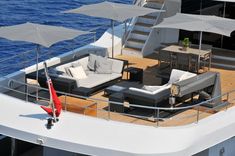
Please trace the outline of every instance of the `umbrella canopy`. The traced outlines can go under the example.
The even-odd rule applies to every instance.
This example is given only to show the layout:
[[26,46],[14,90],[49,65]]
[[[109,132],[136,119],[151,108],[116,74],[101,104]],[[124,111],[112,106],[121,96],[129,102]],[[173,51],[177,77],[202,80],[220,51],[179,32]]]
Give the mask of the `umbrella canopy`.
[[36,45],[41,45],[48,48],[52,45],[58,42],[72,39],[80,35],[86,34],[90,32],[88,32],[82,31],[55,26],[44,25],[32,23],[27,22],[27,23],[11,26],[6,26],[0,27],[0,37],[8,39],[14,41],[23,41],[38,44]]
[[112,21],[117,21],[122,22],[130,18],[141,16],[151,13],[156,12],[164,12],[161,10],[159,10],[141,7],[140,6],[124,4],[108,2],[106,0],[105,2],[97,3],[98,4],[85,5],[79,8],[66,11],[62,12],[65,13],[75,13],[82,14],[90,16],[105,18],[113,20],[111,21],[112,31],[112,58],[114,54],[114,22]]
[[166,18],[159,24],[154,26],[153,28],[166,28],[181,29],[191,31],[198,31],[214,33],[223,35],[228,36],[230,36],[231,32],[235,30],[235,20],[223,18],[215,16],[200,15],[196,15],[188,14],[177,13],[177,14],[168,18]]
[[[82,31],[55,26],[51,26],[38,24],[28,22],[28,23],[11,26],[6,26],[0,27],[0,36],[1,38],[5,38],[14,41],[23,41],[33,43],[37,45],[36,58],[37,61],[36,66],[36,79],[38,82],[38,69],[39,49],[40,51],[39,45],[50,48],[49,47],[54,44],[61,41],[68,40],[72,39],[80,35],[86,34],[90,33],[88,32]],[[38,89],[36,92],[36,97],[38,100]]]
[[133,17],[145,15],[151,13],[161,11],[159,10],[141,7],[140,6],[124,4],[108,2],[106,1],[104,2],[89,5],[85,5],[79,8],[66,11],[63,12],[66,13],[75,13],[82,14],[90,16],[105,18],[110,19],[117,21],[122,22],[130,18],[134,18]]
[[235,20],[224,18],[219,17],[215,16],[201,15],[197,15],[187,14],[177,13],[177,14],[168,18],[166,18],[159,24],[154,26],[153,28],[166,28],[181,29],[191,31],[197,31],[201,32],[200,37],[200,48],[201,46],[202,36],[202,32],[207,32],[214,33],[230,37],[231,32],[235,30]]

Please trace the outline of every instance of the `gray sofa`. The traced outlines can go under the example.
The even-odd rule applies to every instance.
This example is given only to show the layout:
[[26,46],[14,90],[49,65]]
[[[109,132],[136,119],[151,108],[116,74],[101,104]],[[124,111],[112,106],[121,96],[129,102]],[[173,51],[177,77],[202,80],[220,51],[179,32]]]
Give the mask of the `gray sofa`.
[[[49,74],[57,91],[61,91],[75,94],[85,96],[89,96],[95,92],[115,83],[121,79],[123,71],[126,61],[118,59],[102,57],[103,56],[92,55],[99,57],[101,65],[102,64],[103,64],[103,68],[98,72],[95,70],[91,70],[88,68],[89,60],[91,53],[90,55],[86,55],[79,58],[77,58],[69,62],[53,66],[49,68]],[[77,78],[72,75],[68,73],[68,68],[72,68],[77,66],[81,66],[86,76],[82,78]],[[45,77],[43,69],[42,71],[41,69],[39,77],[39,82],[42,87],[47,87],[47,86]],[[28,78],[35,78],[35,73],[32,73],[27,75]],[[110,68],[106,68],[106,64],[104,64],[104,60],[108,62]],[[79,72],[78,76],[81,73]]]
[[82,79],[75,78],[67,74],[63,74],[57,75],[51,74],[49,75],[57,76],[63,78],[71,79],[76,81],[76,86],[77,88],[82,87],[89,88],[93,88],[97,86],[105,83],[122,77],[124,62],[120,60],[108,58],[107,59],[112,62],[112,68],[110,73],[98,73],[95,71],[93,71],[88,68],[89,56],[86,56],[86,57],[79,59],[75,61],[64,64],[56,67],[55,69],[60,72],[62,73],[66,73],[66,68],[74,66],[72,65],[78,63],[83,67],[83,68],[87,76],[86,78]]
[[168,82],[168,83],[165,84],[161,86],[145,86],[141,88],[130,88],[124,92],[124,96],[127,101],[132,104],[138,105],[149,106],[153,106],[155,107],[160,105],[164,101],[169,99],[171,92],[171,87],[173,83],[184,81],[191,78],[196,76],[196,74],[180,70],[174,69],[171,72],[170,78]]

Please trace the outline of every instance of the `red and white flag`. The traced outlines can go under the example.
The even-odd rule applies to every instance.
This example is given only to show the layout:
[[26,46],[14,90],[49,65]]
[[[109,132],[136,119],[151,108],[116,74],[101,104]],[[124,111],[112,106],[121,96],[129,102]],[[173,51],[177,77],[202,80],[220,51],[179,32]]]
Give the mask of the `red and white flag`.
[[54,88],[53,85],[52,81],[47,72],[47,68],[46,63],[44,63],[45,67],[45,74],[47,78],[47,82],[50,95],[50,101],[51,107],[41,106],[41,108],[47,112],[50,116],[55,117],[55,116],[58,117],[60,116],[62,108],[61,102],[58,97]]

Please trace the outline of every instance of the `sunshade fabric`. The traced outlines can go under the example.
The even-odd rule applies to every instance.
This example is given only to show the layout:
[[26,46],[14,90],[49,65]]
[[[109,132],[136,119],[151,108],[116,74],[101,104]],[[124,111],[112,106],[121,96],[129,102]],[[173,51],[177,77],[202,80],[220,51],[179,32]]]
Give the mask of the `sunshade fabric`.
[[72,39],[80,35],[86,34],[90,33],[88,32],[82,31],[55,26],[44,25],[27,22],[27,23],[11,26],[6,26],[0,27],[0,37],[8,39],[14,41],[23,41],[33,43],[44,46],[49,48],[52,45],[58,42]]
[[155,12],[159,12],[160,10],[153,9],[141,7],[140,6],[124,4],[108,2],[107,1],[103,2],[89,5],[85,5],[79,8],[66,11],[62,12],[65,13],[75,13],[82,14],[90,16],[105,18],[110,19],[117,21],[122,22],[130,18],[132,18],[138,16],[144,15]]
[[215,16],[201,15],[197,15],[187,14],[177,13],[177,14],[168,18],[166,18],[159,24],[154,26],[153,28],[166,28],[181,29],[191,31],[197,31],[214,33],[219,34],[230,37],[231,32],[235,30],[235,20],[224,18],[219,17]]

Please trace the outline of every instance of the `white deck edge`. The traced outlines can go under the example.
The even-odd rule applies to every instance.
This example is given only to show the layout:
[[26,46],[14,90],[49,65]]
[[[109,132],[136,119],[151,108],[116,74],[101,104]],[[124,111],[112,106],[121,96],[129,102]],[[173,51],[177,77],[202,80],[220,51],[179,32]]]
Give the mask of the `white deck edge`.
[[230,119],[235,119],[235,108],[231,108],[225,112],[220,112],[202,120],[197,124],[192,124],[185,126],[165,128],[159,127],[160,128],[110,121],[71,113],[67,112],[63,112],[59,122],[50,130],[46,129],[45,125],[47,116],[41,108],[37,105],[31,104],[15,98],[10,97],[6,95],[0,94],[1,103],[0,118],[0,133],[15,138],[37,144],[37,139],[41,139],[44,141],[43,146],[45,146],[72,152],[93,155],[107,156],[114,155],[120,155],[124,156],[129,155],[147,155],[152,156],[163,155],[174,156],[178,155],[185,156],[192,155],[228,139],[234,136],[235,132],[235,121]]

